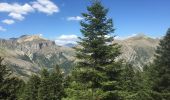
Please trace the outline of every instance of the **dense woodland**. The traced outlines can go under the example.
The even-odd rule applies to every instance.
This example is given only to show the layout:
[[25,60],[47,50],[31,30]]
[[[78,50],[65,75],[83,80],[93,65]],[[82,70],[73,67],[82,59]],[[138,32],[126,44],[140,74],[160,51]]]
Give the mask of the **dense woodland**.
[[124,61],[123,59],[118,61],[114,60],[122,53],[120,51],[121,47],[120,45],[113,43],[114,39],[114,28],[112,20],[107,16],[108,10],[98,1],[94,1],[87,9],[88,13],[82,13],[84,20],[80,22],[81,28],[82,37],[78,38],[81,40],[77,43],[80,47],[75,48],[77,52],[76,51],[76,56],[78,60],[70,74],[66,75],[61,71],[59,66],[57,64],[54,68],[54,70],[49,72],[47,69],[42,69],[39,75],[31,75],[28,81],[24,81],[16,77],[12,77],[12,71],[9,70],[7,66],[2,64],[3,58],[0,59],[0,100],[170,100],[170,29],[169,29],[157,48],[154,61],[148,65],[144,66],[142,70],[134,70],[133,66],[129,63]]

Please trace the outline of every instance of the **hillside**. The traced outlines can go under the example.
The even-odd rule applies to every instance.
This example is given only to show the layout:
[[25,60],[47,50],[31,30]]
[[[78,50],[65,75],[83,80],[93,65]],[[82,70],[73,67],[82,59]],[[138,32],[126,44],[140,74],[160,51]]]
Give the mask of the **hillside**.
[[150,62],[152,62],[154,58],[155,50],[157,46],[159,43],[159,39],[155,39],[148,37],[149,36],[139,34],[139,35],[122,40],[116,40],[116,43],[120,44],[122,47],[122,55],[118,58],[121,59],[125,59],[125,60],[133,65],[134,65],[134,67],[138,69],[142,69],[142,67]]
[[[2,39],[0,39],[0,56],[4,58],[5,58],[4,63],[5,63],[13,70],[14,74],[22,78],[24,78],[32,74],[37,74],[41,68],[45,68],[52,69],[57,63],[62,68],[65,73],[68,73],[69,71],[72,67],[74,62],[75,62],[75,58],[74,57],[75,53],[74,49],[73,49],[69,47],[64,47],[56,45],[54,41],[48,40],[36,35],[30,36],[25,35],[18,38],[12,38],[8,40]],[[159,42],[159,40],[158,39],[154,39],[143,35],[137,35],[137,36],[122,40],[116,40],[115,42],[121,45],[122,45],[122,55],[118,58],[120,59],[124,58],[127,62],[129,62],[134,65],[135,68],[142,68],[142,66],[152,61],[154,55],[154,51]]]
[[25,35],[18,38],[12,38],[8,40],[2,39],[0,39],[0,56],[4,58],[4,63],[5,63],[13,70],[15,75],[19,76],[22,78],[24,78],[34,73],[35,74],[37,74],[41,68],[48,68],[49,70],[55,66],[57,64],[61,66],[63,70],[67,73],[70,69],[74,61],[74,50],[70,48],[65,47],[57,46],[54,41],[47,40],[41,37],[36,35],[30,36]]

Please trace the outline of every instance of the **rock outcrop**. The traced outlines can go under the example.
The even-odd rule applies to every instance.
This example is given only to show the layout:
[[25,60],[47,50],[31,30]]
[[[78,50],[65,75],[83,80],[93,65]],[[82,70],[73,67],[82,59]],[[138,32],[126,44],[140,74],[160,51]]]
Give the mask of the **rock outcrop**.
[[5,63],[13,70],[14,74],[20,77],[24,78],[32,74],[36,74],[40,71],[42,67],[49,69],[49,70],[53,68],[56,64],[60,65],[63,70],[64,70],[67,74],[75,60],[73,56],[74,56],[74,50],[70,48],[65,47],[57,46],[54,41],[51,41],[43,38],[37,35],[30,36],[26,35],[25,35],[18,38],[12,38],[8,40],[2,39],[0,39],[0,56],[4,58],[5,58]]
[[[38,74],[39,72],[42,68],[46,68],[49,70],[53,69],[56,64],[57,64],[62,68],[65,73],[69,73],[69,72],[73,66],[76,60],[75,57],[75,50],[70,47],[64,47],[56,45],[54,41],[48,40],[36,35],[31,36],[25,35],[22,36],[18,38],[10,38],[9,40],[1,39],[0,40],[0,56],[6,59],[3,61],[13,70],[14,74],[15,75],[25,79],[30,75],[33,74]],[[159,42],[159,39],[155,39],[148,37],[144,35],[139,35],[132,37],[122,40],[115,40],[114,42],[118,43],[118,44],[122,45],[121,52],[123,53],[117,58],[120,59],[125,59],[125,61],[130,63],[137,69],[142,69],[142,67],[152,61],[154,58],[155,49]]]

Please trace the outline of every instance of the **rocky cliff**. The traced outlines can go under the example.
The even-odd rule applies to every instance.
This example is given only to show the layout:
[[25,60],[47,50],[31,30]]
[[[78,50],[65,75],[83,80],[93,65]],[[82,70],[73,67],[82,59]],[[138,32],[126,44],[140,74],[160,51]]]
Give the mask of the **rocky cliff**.
[[[12,38],[7,40],[3,39],[0,39],[0,56],[4,58],[5,58],[4,63],[5,63],[13,70],[14,74],[15,75],[25,79],[26,78],[30,75],[33,74],[38,74],[38,73],[42,68],[46,68],[51,69],[57,64],[62,68],[65,73],[68,73],[71,69],[72,68],[75,61],[75,50],[69,47],[64,47],[56,45],[54,41],[48,40],[36,35],[31,36],[25,35],[24,35],[18,38]],[[117,58],[120,59],[124,59],[128,62],[132,64],[134,68],[141,69],[144,65],[149,63],[150,61],[151,63],[154,58],[154,52],[159,42],[159,39],[155,39],[148,37],[144,35],[139,35],[132,37],[122,40],[116,40],[114,41],[122,46],[121,50],[122,54]]]
[[8,40],[0,39],[0,56],[4,58],[4,63],[5,63],[13,70],[14,74],[15,75],[19,76],[22,78],[24,78],[32,74],[37,74],[41,68],[48,68],[49,70],[53,68],[56,64],[60,65],[64,72],[67,73],[70,69],[75,60],[74,57],[74,50],[70,48],[65,47],[57,46],[54,41],[52,41],[48,40],[36,35],[30,36],[25,35],[18,38],[12,38]]
[[156,47],[157,47],[159,43],[159,39],[155,39],[147,36],[143,34],[141,34],[122,40],[116,40],[115,42],[121,45],[122,46],[121,50],[122,54],[119,57],[119,59],[124,59],[128,62],[132,64],[134,67],[135,68],[139,69],[141,70],[143,66],[153,61]]

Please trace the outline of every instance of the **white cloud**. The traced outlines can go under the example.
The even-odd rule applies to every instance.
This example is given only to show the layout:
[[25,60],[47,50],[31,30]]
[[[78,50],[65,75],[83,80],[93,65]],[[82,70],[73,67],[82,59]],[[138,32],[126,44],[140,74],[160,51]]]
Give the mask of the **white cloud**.
[[8,16],[14,19],[22,21],[20,20],[22,20],[26,17],[24,16],[32,12],[37,11],[50,15],[54,13],[59,12],[59,10],[58,6],[54,4],[51,0],[37,0],[34,2],[30,2],[23,4],[15,3],[9,4],[11,3],[0,3],[0,12],[3,12],[8,13]]
[[118,40],[122,40],[126,39],[137,36],[140,36],[142,34],[133,34],[128,36],[122,37],[119,36],[113,37]]
[[0,12],[12,12],[20,14],[27,14],[28,12],[32,12],[33,10],[34,9],[30,6],[32,5],[27,4],[27,3],[23,5],[21,5],[17,3],[12,4],[6,3],[0,3],[0,9],[1,7]]
[[1,26],[0,27],[0,31],[6,31],[6,29]]
[[78,41],[78,36],[74,35],[62,35],[58,37],[55,41],[57,45],[65,45],[69,43],[74,44],[76,44],[76,41]]
[[15,19],[20,20],[20,21],[24,19],[24,16],[23,15],[11,12],[9,15],[11,17]]
[[4,23],[10,25],[10,24],[14,24],[15,22],[15,21],[10,19],[6,19],[2,21]]
[[44,36],[42,35],[44,34],[39,34],[40,37]]
[[59,10],[58,6],[54,4],[54,3],[49,0],[37,0],[35,3],[34,1],[32,7],[40,12],[42,12],[50,15],[54,13],[59,12]]
[[16,3],[12,4],[6,3],[0,3],[0,9],[1,7],[0,12],[5,12],[9,13],[8,17],[9,16],[15,19],[19,20],[23,20],[24,18],[23,14],[24,15],[25,15],[29,13],[34,11],[34,10],[31,5],[30,5],[27,3],[26,3],[23,5]]
[[72,17],[68,17],[67,20],[70,21],[78,21],[83,20],[83,18],[79,16],[76,16]]

